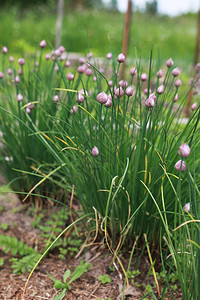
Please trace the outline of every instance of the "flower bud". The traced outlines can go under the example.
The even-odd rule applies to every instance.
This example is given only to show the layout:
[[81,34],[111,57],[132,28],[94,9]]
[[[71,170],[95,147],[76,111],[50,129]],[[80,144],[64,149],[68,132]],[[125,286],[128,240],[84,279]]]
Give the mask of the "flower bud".
[[111,95],[108,95],[108,99],[106,103],[105,102],[105,106],[109,108],[110,107],[112,106],[112,99]]
[[41,48],[45,48],[46,46],[47,45],[45,40],[42,40],[39,45],[40,45]]
[[173,58],[169,58],[166,62],[166,66],[169,68],[173,66],[174,64],[173,60],[171,59]]
[[137,74],[137,69],[134,67],[133,66],[130,70],[130,75],[133,76]]
[[66,76],[69,81],[72,81],[74,79],[74,75],[72,73],[68,73]]
[[68,60],[66,60],[65,65],[66,68],[70,66],[70,61]]
[[133,94],[134,89],[132,88],[134,87],[130,86],[126,88],[125,93],[128,97],[132,96]]
[[8,50],[6,46],[3,46],[2,51],[3,54],[7,54],[8,52]]
[[57,56],[58,57],[62,56],[61,55],[61,53],[60,49],[56,49],[53,54]]
[[79,63],[82,64],[84,64],[86,62],[85,58],[81,57],[79,59]]
[[117,58],[117,60],[119,63],[123,63],[125,60],[125,55],[122,53],[120,53]]
[[110,60],[111,58],[112,60],[112,53],[110,51],[108,54],[107,52],[106,59]]
[[184,161],[183,160],[179,160],[175,165],[175,169],[178,171],[182,170],[180,171],[182,172],[186,170],[186,165]]
[[162,85],[157,88],[157,92],[158,94],[162,94],[164,91],[164,86]]
[[90,59],[93,57],[92,51],[91,53],[90,51],[87,55],[87,58]]
[[10,62],[14,62],[14,57],[10,56],[9,59]]
[[81,65],[80,67],[79,65],[77,69],[80,74],[85,72],[85,65]]
[[141,76],[141,81],[147,81],[147,77],[146,73],[142,73]]
[[106,103],[108,99],[108,95],[104,92],[102,92],[98,94],[97,97],[97,101],[102,104],[105,104]]
[[84,95],[88,95],[87,91],[84,91],[84,89],[82,89],[77,93],[76,100],[78,103],[82,103],[83,102],[85,98]]
[[31,112],[31,110],[27,105],[26,109],[25,109],[27,114],[30,114]]
[[61,45],[58,49],[59,49],[60,53],[66,52],[65,51],[65,47]]
[[98,156],[99,155],[99,151],[97,147],[95,145],[94,148],[92,150],[92,155],[94,156]]
[[19,76],[16,76],[15,78],[15,82],[18,83],[20,83],[20,79]]
[[119,87],[121,88],[116,88],[115,86],[114,91],[114,93],[116,97],[122,97],[124,94],[123,88]]
[[23,96],[20,94],[18,94],[17,97],[17,101],[19,102],[23,101]]
[[109,86],[112,87],[113,85],[113,83],[111,79],[110,81],[108,81]]
[[163,71],[160,69],[156,74],[157,78],[161,78],[163,75]]
[[120,82],[119,80],[119,84],[118,82],[119,86],[123,88],[123,87],[127,87],[128,86],[128,82],[123,80],[121,80]]
[[172,74],[175,78],[176,77],[180,75],[180,71],[178,67],[176,68],[174,68],[172,72]]
[[58,95],[54,95],[53,98],[53,102],[55,102],[55,103],[59,102],[59,99]]
[[190,203],[186,203],[184,207],[183,206],[183,211],[186,213],[190,213]]
[[73,108],[74,112],[76,112],[76,114],[78,110],[77,106],[74,105]]
[[7,74],[10,75],[12,75],[12,69],[10,68],[7,69]]
[[21,65],[21,66],[25,64],[25,60],[22,58],[21,57],[18,61],[19,65]]
[[196,110],[197,106],[197,103],[193,103],[195,104],[192,104],[191,109],[192,111]]
[[177,92],[174,98],[174,102],[177,102],[178,100],[178,94]]
[[175,82],[175,87],[180,87],[182,85],[182,81],[179,79],[178,78]]
[[45,56],[45,60],[49,60],[51,58],[50,54],[46,54]]
[[[145,88],[143,92],[145,93],[143,94],[147,94],[148,92],[148,88]],[[149,93],[151,93],[151,89],[149,89]]]
[[85,73],[88,77],[91,76],[92,72],[93,71],[89,68],[88,67],[85,71]]
[[4,76],[3,72],[0,72],[0,78],[1,80]]
[[155,101],[156,97],[154,93],[150,94],[148,99],[146,99],[145,104],[145,106],[149,108],[153,108],[155,105]]
[[94,76],[93,79],[94,82],[98,81],[97,80],[96,76]]
[[22,75],[23,72],[21,68],[18,70],[18,74],[21,75]]
[[178,154],[179,156],[184,157],[188,157],[190,154],[191,150],[188,144],[185,143],[183,144],[179,147]]

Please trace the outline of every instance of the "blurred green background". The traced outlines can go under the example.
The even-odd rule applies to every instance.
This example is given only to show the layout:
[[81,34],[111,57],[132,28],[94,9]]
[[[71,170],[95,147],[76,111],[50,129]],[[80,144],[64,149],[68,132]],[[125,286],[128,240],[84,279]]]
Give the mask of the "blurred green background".
[[[122,41],[125,15],[119,12],[116,8],[116,1],[111,0],[109,5],[105,6],[101,0],[64,0],[64,11],[62,31],[61,44],[65,46],[66,50],[72,52],[78,52],[85,55],[90,51],[95,55],[100,56],[105,56],[107,52],[112,51],[117,54],[122,51]],[[157,14],[156,9],[152,11],[147,4],[145,12],[133,11],[132,16],[131,31],[128,55],[131,58],[137,58],[148,59],[152,46],[154,49],[154,56],[158,53],[162,63],[171,56],[177,64],[187,66],[195,61],[194,60],[197,30],[197,14],[188,13],[188,14],[175,17],[163,16]],[[40,41],[44,39],[49,43],[48,51],[52,50],[55,44],[57,12],[57,0],[1,0],[0,9],[0,46],[7,46],[9,50],[9,55],[32,55],[35,51]]]

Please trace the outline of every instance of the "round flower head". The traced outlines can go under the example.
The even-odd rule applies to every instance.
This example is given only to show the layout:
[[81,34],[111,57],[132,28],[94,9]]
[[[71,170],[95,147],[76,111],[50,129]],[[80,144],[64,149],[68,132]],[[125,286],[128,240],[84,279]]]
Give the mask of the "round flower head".
[[45,40],[42,40],[39,45],[40,45],[41,48],[45,48],[46,46],[47,45]]
[[111,58],[112,60],[112,53],[110,51],[108,54],[107,52],[106,59],[110,60]]
[[132,88],[134,87],[130,86],[126,88],[125,93],[128,97],[132,96],[133,94],[134,89]]
[[178,100],[178,94],[177,92],[174,98],[174,102],[177,102]]
[[31,101],[30,103],[29,101],[28,106],[31,110],[34,109],[35,106],[34,105]]
[[182,81],[179,79],[178,78],[175,82],[175,87],[180,87],[182,85]]
[[137,74],[137,69],[134,67],[133,66],[130,70],[130,75],[134,76],[135,75]]
[[20,94],[18,94],[17,97],[17,101],[19,102],[23,101],[23,96]]
[[147,77],[146,73],[142,73],[141,76],[141,81],[147,81]]
[[25,60],[22,58],[21,57],[18,61],[19,65],[21,65],[21,66],[25,64]]
[[163,71],[160,69],[156,74],[157,78],[161,78],[163,75]]
[[26,109],[26,113],[29,114],[31,113],[31,110],[27,105]]
[[102,104],[105,104],[106,103],[108,99],[108,95],[104,92],[102,92],[98,94],[97,97],[97,101]]
[[79,63],[82,64],[84,64],[86,62],[85,58],[81,57],[79,59]]
[[8,52],[8,50],[6,46],[3,46],[2,51],[3,54],[7,54]]
[[197,106],[197,103],[193,103],[195,104],[192,104],[191,109],[192,111],[196,110]]
[[74,79],[74,75],[72,73],[68,73],[66,76],[69,81],[72,81]]
[[188,144],[185,143],[183,144],[179,147],[178,154],[179,156],[184,157],[188,157],[190,154],[191,150]]
[[18,74],[21,75],[22,75],[23,72],[21,68],[18,70]]
[[108,95],[108,99],[106,103],[105,102],[105,106],[109,108],[110,107],[112,106],[112,96],[110,95]]
[[51,58],[50,54],[46,54],[45,56],[45,60],[49,60]]
[[121,88],[116,88],[115,86],[114,91],[114,93],[116,97],[122,97],[124,94],[123,88],[119,87]]
[[74,105],[73,108],[74,112],[77,112],[78,110],[77,106]]
[[65,47],[61,45],[59,48],[58,48],[61,53],[65,52]]
[[12,75],[12,69],[10,68],[7,69],[7,74],[10,75]]
[[149,108],[153,108],[155,105],[155,101],[156,97],[154,93],[150,94],[148,99],[146,99],[145,104],[145,106]]
[[87,55],[87,58],[90,59],[93,57],[92,51],[91,53],[90,51]]
[[58,58],[59,57],[61,56],[61,52],[60,49],[56,49],[54,52],[54,56],[55,54]]
[[53,98],[53,102],[55,102],[55,103],[59,102],[59,99],[58,95],[54,95]]
[[113,85],[113,81],[111,80],[109,81],[108,82],[109,86],[112,87]]
[[85,71],[85,73],[88,77],[91,76],[92,72],[93,71],[89,68],[88,67]]
[[14,57],[10,56],[9,59],[10,62],[14,62]]
[[0,78],[1,80],[4,76],[3,72],[0,72]]
[[183,160],[179,160],[175,165],[175,169],[178,171],[182,170],[180,171],[182,172],[186,170],[186,165],[184,161]]
[[15,82],[18,83],[20,83],[20,79],[19,76],[16,76],[15,78]]
[[162,85],[157,88],[157,92],[158,94],[162,94],[164,91],[164,86]]
[[125,55],[122,53],[120,53],[117,58],[117,60],[119,63],[123,63],[125,60]]
[[84,95],[88,95],[87,91],[84,91],[84,89],[82,89],[77,93],[76,100],[78,103],[82,103],[84,101],[85,97]]
[[93,76],[93,81],[96,82],[97,80],[96,76]]
[[65,67],[69,67],[70,65],[70,61],[68,60],[66,60],[65,65]]
[[190,203],[186,203],[184,207],[183,206],[183,211],[186,213],[190,213]]
[[121,80],[120,82],[119,80],[119,84],[118,82],[119,86],[123,88],[123,87],[127,87],[128,86],[128,82],[123,80]]
[[172,74],[175,78],[176,77],[180,75],[180,71],[178,67],[176,68],[174,68],[172,72]]
[[80,67],[79,65],[77,69],[80,74],[85,72],[85,65],[81,65]]
[[171,59],[173,58],[169,58],[166,62],[166,66],[169,68],[173,66],[174,64],[173,60]]
[[94,156],[98,156],[99,155],[99,151],[97,147],[95,145],[94,148],[92,150],[92,155]]
[[56,64],[54,68],[54,71],[58,72],[59,70],[59,66]]
[[[148,92],[148,88],[145,88],[143,92],[145,93],[143,94],[147,94]],[[149,93],[151,93],[151,89],[149,89]]]

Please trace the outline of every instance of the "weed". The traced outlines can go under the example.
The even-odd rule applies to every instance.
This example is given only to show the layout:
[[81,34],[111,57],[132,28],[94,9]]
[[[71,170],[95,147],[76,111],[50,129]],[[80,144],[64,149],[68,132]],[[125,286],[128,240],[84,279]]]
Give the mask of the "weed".
[[112,280],[108,274],[103,274],[105,275],[101,275],[97,278],[100,280],[101,284],[103,284],[110,283]]

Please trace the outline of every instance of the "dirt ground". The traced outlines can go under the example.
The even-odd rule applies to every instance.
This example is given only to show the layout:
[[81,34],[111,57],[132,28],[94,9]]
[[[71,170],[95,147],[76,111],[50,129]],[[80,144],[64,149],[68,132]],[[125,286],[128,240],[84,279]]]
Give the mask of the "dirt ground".
[[[0,258],[4,258],[4,265],[0,267],[0,299],[5,300],[33,300],[52,299],[61,292],[53,287],[53,282],[47,273],[51,274],[54,278],[62,280],[63,275],[67,269],[74,270],[79,264],[82,259],[92,264],[91,269],[71,284],[71,290],[68,290],[64,298],[66,300],[72,300],[77,299],[82,300],[99,299],[106,300],[108,297],[113,300],[118,300],[122,299],[121,295],[124,283],[124,277],[121,269],[117,261],[114,270],[108,274],[112,279],[111,283],[102,284],[98,279],[99,275],[105,275],[108,271],[108,267],[113,257],[101,245],[93,246],[87,248],[86,252],[77,258],[66,257],[66,260],[61,260],[54,252],[47,255],[40,263],[31,277],[26,290],[25,296],[22,297],[25,285],[29,272],[19,275],[13,274],[9,259],[13,257],[9,251],[6,255],[0,248]],[[40,230],[36,228],[32,228],[32,224],[33,218],[26,214],[26,210],[22,205],[15,194],[0,194],[0,203],[1,207],[0,216],[0,224],[5,223],[9,224],[7,230],[0,229],[0,235],[5,234],[15,237],[32,247],[41,247],[38,244],[38,237],[40,234]],[[141,299],[146,293],[143,284],[152,286],[155,295],[157,291],[153,284],[153,276],[148,276],[150,265],[147,257],[144,256],[139,267],[141,273],[137,278],[137,286],[129,280],[129,287],[125,292],[123,299],[135,300]],[[180,292],[178,289],[174,296],[176,300],[181,299]],[[127,258],[121,257],[124,266],[127,266],[129,254]],[[0,177],[0,186],[4,183],[3,177]],[[15,207],[20,208],[17,212],[12,212]],[[171,299],[170,296],[164,299]],[[149,299],[153,299],[151,296]]]

